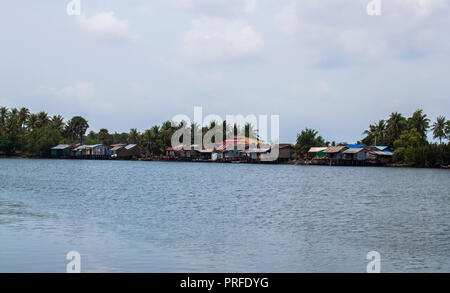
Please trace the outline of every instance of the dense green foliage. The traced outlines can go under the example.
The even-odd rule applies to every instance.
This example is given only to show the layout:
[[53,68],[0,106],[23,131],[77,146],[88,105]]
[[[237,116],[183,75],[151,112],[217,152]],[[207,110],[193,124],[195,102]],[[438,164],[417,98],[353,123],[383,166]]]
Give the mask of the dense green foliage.
[[318,136],[318,132],[316,130],[308,128],[303,129],[299,135],[298,133],[297,140],[295,146],[295,150],[297,155],[301,157],[305,157],[307,154],[308,150],[312,147],[317,147],[328,146],[330,143],[326,141],[320,136]]
[[[363,132],[364,138],[359,142],[368,145],[378,145],[389,146],[394,152],[394,161],[397,163],[402,163],[415,166],[425,166],[432,167],[442,165],[448,165],[450,161],[450,123],[444,116],[439,116],[430,128],[430,121],[420,108],[411,115],[408,119],[398,112],[394,112],[385,120],[381,120],[376,123],[369,125],[369,129]],[[311,147],[329,146],[329,142],[325,141],[316,130],[306,128],[298,134],[295,147],[297,155],[304,158]],[[427,134],[430,129],[434,139],[439,140],[439,143],[430,143],[427,139]],[[331,145],[346,145],[346,143],[337,143],[332,142]]]
[[[38,156],[44,157],[49,155],[51,147],[60,143],[76,143],[95,144],[100,143],[108,145],[122,143],[138,144],[143,147],[148,156],[159,156],[164,154],[166,148],[171,146],[171,139],[174,133],[182,127],[186,127],[191,134],[191,143],[194,143],[194,135],[201,133],[203,137],[210,130],[217,126],[215,121],[211,122],[209,126],[202,127],[196,124],[186,125],[182,122],[175,126],[169,121],[164,122],[161,126],[156,125],[142,132],[134,128],[127,133],[111,133],[104,127],[98,133],[91,131],[86,135],[89,125],[87,120],[79,115],[65,122],[63,117],[59,115],[49,116],[46,112],[32,113],[26,108],[21,109],[0,107],[0,154]],[[394,152],[394,162],[420,166],[429,166],[448,165],[450,161],[450,122],[443,116],[439,116],[433,124],[419,108],[408,118],[397,112],[392,113],[386,120],[381,120],[374,124],[369,125],[369,129],[363,132],[365,136],[361,142],[367,145],[389,145]],[[306,128],[298,134],[295,146],[296,156],[305,157],[309,149],[314,146],[345,145],[346,143],[327,142],[315,129]],[[251,124],[247,124],[241,128],[235,124],[230,125],[224,120],[222,124],[223,140],[228,136],[244,134],[245,136],[258,138],[258,132]],[[431,143],[426,139],[429,131],[440,143]],[[215,142],[214,136],[211,142]]]
[[[89,125],[87,119],[77,115],[65,123],[63,117],[59,115],[49,117],[46,112],[30,113],[27,108],[15,109],[9,109],[0,106],[0,154],[12,155],[45,156],[50,155],[50,148],[60,143],[74,144],[79,143],[90,145],[101,143],[107,145],[123,143],[128,144],[138,144],[143,147],[147,156],[159,156],[164,154],[167,147],[171,146],[171,139],[173,134],[183,126],[191,133],[191,143],[194,143],[194,134],[198,133],[204,135],[216,126],[216,122],[211,122],[209,126],[201,127],[196,124],[185,126],[183,122],[174,126],[169,120],[160,125],[156,125],[140,133],[135,127],[127,133],[111,133],[105,128],[100,129],[98,133],[91,131],[86,135]],[[225,120],[222,125],[223,140],[234,131],[235,134],[241,134],[258,138],[257,130],[250,124],[240,127],[236,125],[230,126]],[[214,136],[211,142],[215,142]]]
[[[449,164],[450,153],[448,140],[450,140],[450,135],[449,128],[450,122],[443,116],[439,116],[430,128],[430,121],[420,108],[408,118],[397,112],[392,113],[387,120],[380,120],[378,123],[370,125],[368,130],[364,131],[365,137],[362,142],[368,145],[383,145],[391,147],[394,151],[394,160],[398,163],[404,163],[416,166],[428,166],[430,167]],[[427,134],[430,129],[434,139],[438,139],[440,143],[430,143],[427,139]],[[444,143],[447,139],[447,144]]]

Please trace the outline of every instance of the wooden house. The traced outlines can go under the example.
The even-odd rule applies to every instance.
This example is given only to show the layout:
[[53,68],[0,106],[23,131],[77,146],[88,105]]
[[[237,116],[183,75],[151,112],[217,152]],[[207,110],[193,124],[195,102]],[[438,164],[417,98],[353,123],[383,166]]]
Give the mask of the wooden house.
[[343,159],[346,160],[353,160],[362,161],[366,160],[366,151],[364,148],[360,147],[358,148],[349,148],[344,151],[343,152]]
[[51,156],[56,157],[65,157],[70,156],[70,152],[72,148],[71,145],[61,144],[51,148]]
[[325,149],[324,152],[326,154],[327,158],[331,160],[335,160],[342,159],[343,155],[343,152],[348,148],[345,146],[332,146]]

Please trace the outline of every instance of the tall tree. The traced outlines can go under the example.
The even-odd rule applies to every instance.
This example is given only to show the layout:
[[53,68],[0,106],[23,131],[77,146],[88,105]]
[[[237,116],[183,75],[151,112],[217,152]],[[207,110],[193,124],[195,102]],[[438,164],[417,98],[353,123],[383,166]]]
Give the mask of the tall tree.
[[446,122],[445,131],[446,138],[450,141],[450,120]]
[[108,145],[110,144],[110,135],[107,129],[103,128],[101,130],[100,128],[98,135],[98,139],[101,144]]
[[31,113],[28,118],[26,122],[26,127],[27,125],[28,130],[33,130],[37,128],[38,128],[38,123],[37,125],[38,118],[37,114],[33,113]]
[[429,128],[429,124],[430,120],[428,119],[426,114],[424,114],[422,109],[417,109],[413,114],[408,120],[408,122],[410,129],[416,129],[419,134],[422,141],[426,141],[427,137],[427,132]]
[[129,143],[133,144],[137,144],[138,142],[139,137],[139,133],[136,128],[132,128],[131,130],[130,128],[129,138],[128,136]]
[[83,143],[83,138],[86,132],[89,127],[88,121],[82,117],[80,116],[76,116],[67,122],[66,129],[67,136],[73,139],[76,138],[77,140],[78,138],[80,143]]
[[316,130],[308,128],[303,129],[301,133],[297,135],[297,140],[295,146],[294,146],[298,155],[306,156],[307,153],[311,147],[318,147],[327,146],[327,144],[324,139],[320,136],[318,136],[318,132]]
[[403,131],[407,129],[407,121],[405,117],[400,113],[396,112],[392,112],[387,122],[386,129],[387,145],[392,146],[395,140],[399,139],[400,136]]
[[28,120],[30,113],[30,112],[27,108],[23,107],[21,108],[20,109],[18,115],[20,127],[22,128],[25,127],[26,121]]
[[64,130],[64,118],[60,115],[55,115],[51,117],[50,121],[50,125],[52,128],[57,130],[62,134]]
[[361,141],[365,144],[372,145],[381,145],[384,143],[386,130],[386,124],[385,120],[380,120],[378,123],[373,125],[369,125],[369,129],[364,131],[363,133],[367,136]]
[[446,123],[446,118],[443,116],[439,116],[433,124],[431,129],[433,132],[433,138],[438,139],[439,139],[440,144],[442,144],[442,139],[446,137],[445,131]]
[[37,127],[40,128],[44,127],[48,125],[49,125],[50,119],[47,113],[43,111],[42,111],[37,114]]

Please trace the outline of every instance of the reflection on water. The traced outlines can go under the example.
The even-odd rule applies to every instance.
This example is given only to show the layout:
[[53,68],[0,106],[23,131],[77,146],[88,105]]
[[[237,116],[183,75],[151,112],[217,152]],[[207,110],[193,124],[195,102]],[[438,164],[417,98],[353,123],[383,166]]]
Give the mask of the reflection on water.
[[450,266],[450,190],[450,172],[446,170],[269,165],[186,163],[1,159],[0,167],[0,272],[65,272],[67,251],[75,250],[82,254],[82,272],[334,272],[339,271],[364,272],[367,262],[366,253],[373,250],[381,252],[382,271],[429,272],[450,272]]

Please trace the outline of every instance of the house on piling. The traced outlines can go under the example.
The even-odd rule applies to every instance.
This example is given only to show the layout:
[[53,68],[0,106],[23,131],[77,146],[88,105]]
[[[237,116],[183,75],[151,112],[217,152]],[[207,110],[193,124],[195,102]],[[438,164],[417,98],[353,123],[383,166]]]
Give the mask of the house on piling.
[[324,150],[324,152],[329,160],[339,160],[343,158],[343,152],[348,149],[347,148],[346,146],[330,146]]
[[66,157],[70,156],[70,152],[73,146],[65,144],[61,144],[51,148],[51,156],[54,157]]
[[112,157],[110,158],[126,158],[127,156],[127,150],[125,149],[125,145],[116,145],[111,147],[109,151],[109,155]]
[[261,156],[268,155],[266,154],[270,153],[271,148],[270,145],[260,145],[260,147],[258,148],[250,148],[242,152],[243,157],[244,157],[253,161],[254,160],[255,161],[260,160]]
[[143,150],[139,145],[135,144],[129,144],[124,147],[126,150],[127,156],[130,158],[138,158],[143,156]]
[[353,148],[349,148],[344,151],[343,152],[343,159],[346,160],[358,161],[362,161],[366,160],[366,153],[367,151],[362,147],[355,147],[357,148],[351,147]]
[[308,152],[308,155],[306,155],[310,158],[322,158],[326,156],[325,152],[324,151],[329,147],[311,147]]
[[388,151],[383,151],[375,150],[373,151],[369,151],[367,157],[367,159],[377,164],[387,164],[392,162],[393,154],[392,152]]
[[93,156],[94,157],[107,156],[109,152],[109,147],[105,145],[101,144],[94,144],[96,145],[91,145],[87,146],[87,155]]
[[290,161],[294,152],[294,148],[291,144],[283,143],[282,144],[274,145],[271,147],[278,147],[279,151],[277,162],[285,162]]

